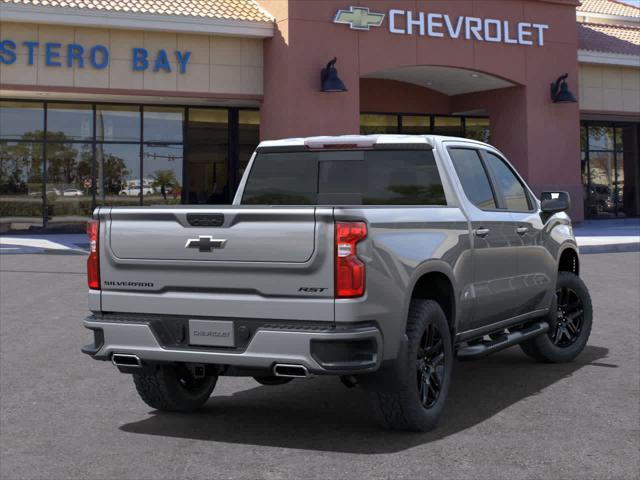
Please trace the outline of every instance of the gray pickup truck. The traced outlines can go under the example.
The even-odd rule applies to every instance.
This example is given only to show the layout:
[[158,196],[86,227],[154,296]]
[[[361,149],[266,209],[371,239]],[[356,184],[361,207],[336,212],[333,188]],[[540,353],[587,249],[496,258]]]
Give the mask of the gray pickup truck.
[[539,201],[499,151],[483,142],[448,137],[383,135],[328,137],[261,142],[251,160],[231,206],[203,206],[99,207],[88,225],[91,247],[88,260],[89,310],[84,326],[93,332],[93,342],[82,350],[96,360],[109,360],[122,372],[132,374],[138,393],[147,404],[159,410],[188,411],[200,408],[208,399],[220,376],[250,376],[263,385],[279,385],[296,378],[331,375],[368,390],[381,420],[390,428],[424,431],[434,428],[446,401],[454,361],[478,358],[517,344],[533,359],[544,362],[567,362],[575,358],[586,345],[593,321],[590,294],[579,276],[579,255],[568,215],[569,199],[565,192],[545,192]]

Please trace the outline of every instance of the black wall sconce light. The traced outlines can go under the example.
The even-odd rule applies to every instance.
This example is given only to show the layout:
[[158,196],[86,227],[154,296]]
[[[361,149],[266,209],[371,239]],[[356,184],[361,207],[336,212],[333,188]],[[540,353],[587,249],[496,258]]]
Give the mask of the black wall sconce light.
[[562,103],[578,103],[574,95],[569,89],[566,79],[568,78],[568,74],[565,74],[557,79],[557,81],[551,84],[551,99],[553,103],[561,104]]
[[326,66],[321,72],[321,92],[346,92],[347,88],[342,81],[338,76],[337,68],[336,70],[335,65],[336,61],[337,63],[337,58],[334,57]]

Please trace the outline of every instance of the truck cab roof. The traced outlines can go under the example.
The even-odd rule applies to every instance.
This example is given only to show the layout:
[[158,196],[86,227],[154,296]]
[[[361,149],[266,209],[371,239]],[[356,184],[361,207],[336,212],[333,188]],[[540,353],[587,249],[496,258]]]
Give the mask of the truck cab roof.
[[484,143],[464,138],[435,135],[413,135],[391,134],[377,134],[373,135],[354,135],[303,137],[263,141],[258,145],[257,150],[302,149],[334,149],[342,147],[349,148],[366,148],[387,147],[396,145],[422,147],[426,149],[433,148],[439,142],[450,140],[457,141],[462,141],[484,145]]

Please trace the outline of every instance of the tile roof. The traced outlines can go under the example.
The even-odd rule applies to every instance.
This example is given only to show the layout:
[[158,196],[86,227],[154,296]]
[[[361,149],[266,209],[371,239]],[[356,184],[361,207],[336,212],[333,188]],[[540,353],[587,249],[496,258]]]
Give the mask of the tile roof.
[[578,29],[579,49],[611,53],[634,55],[640,57],[640,28],[616,25],[587,23],[578,23]]
[[0,0],[0,3],[44,7],[53,7],[72,8],[111,12],[183,16],[207,18],[239,20],[262,22],[272,22],[273,18],[253,0]]
[[610,15],[637,18],[640,20],[640,8],[620,2],[616,0],[582,0],[582,5],[576,8],[579,12]]

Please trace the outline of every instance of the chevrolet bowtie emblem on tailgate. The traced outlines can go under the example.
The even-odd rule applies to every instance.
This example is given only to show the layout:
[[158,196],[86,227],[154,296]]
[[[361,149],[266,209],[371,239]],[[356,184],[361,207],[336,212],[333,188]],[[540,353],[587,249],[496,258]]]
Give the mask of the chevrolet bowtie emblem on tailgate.
[[227,240],[225,239],[215,239],[211,236],[204,235],[200,235],[197,239],[188,239],[185,245],[185,248],[198,248],[200,252],[211,252],[213,248],[220,249],[225,247]]
[[381,26],[385,18],[385,14],[375,13],[370,13],[369,8],[363,7],[356,7],[352,6],[347,10],[339,10],[334,19],[334,23],[343,24],[348,24],[351,29],[369,31],[371,26],[377,27]]

